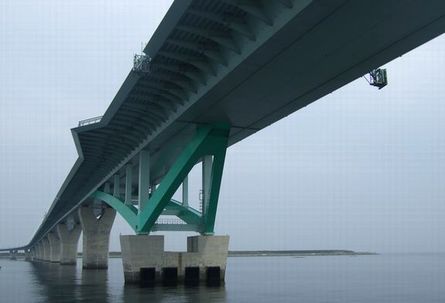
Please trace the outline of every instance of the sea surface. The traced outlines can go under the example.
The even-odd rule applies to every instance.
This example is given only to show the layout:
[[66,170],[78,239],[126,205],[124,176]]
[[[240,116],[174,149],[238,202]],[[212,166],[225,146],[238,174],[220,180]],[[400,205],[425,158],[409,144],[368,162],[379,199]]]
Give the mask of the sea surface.
[[161,287],[145,288],[124,285],[121,259],[117,258],[110,259],[108,271],[82,270],[79,261],[76,267],[62,266],[46,263],[37,263],[0,259],[0,302],[97,302],[269,302],[320,302],[388,303],[401,302],[408,303],[445,302],[445,254],[383,254],[379,255],[296,257],[229,257],[225,287],[210,287],[186,288],[182,286],[170,288]]

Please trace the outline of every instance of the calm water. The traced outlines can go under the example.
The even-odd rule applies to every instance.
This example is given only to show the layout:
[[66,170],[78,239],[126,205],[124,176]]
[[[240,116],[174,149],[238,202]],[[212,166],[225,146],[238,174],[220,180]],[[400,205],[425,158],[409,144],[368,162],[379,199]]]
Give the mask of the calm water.
[[110,259],[110,267],[108,271],[82,271],[80,267],[66,267],[45,263],[33,263],[0,259],[0,302],[129,302],[356,302],[402,302],[406,303],[433,302],[445,302],[445,254],[399,254],[388,255],[366,256],[307,257],[303,258],[283,257],[229,258],[225,286],[217,288],[186,288],[182,287],[168,288],[158,287],[146,289],[124,286],[121,259]]

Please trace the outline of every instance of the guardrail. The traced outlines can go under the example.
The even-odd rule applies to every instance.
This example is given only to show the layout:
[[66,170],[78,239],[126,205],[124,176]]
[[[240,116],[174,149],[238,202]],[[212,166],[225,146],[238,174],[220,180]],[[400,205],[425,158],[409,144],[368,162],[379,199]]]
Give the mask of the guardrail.
[[139,55],[140,54],[136,54],[134,55],[133,66],[133,71],[136,72],[144,74],[145,73],[149,73],[150,71],[151,58],[147,55],[143,54]]
[[79,121],[78,127],[79,125],[79,127],[88,125],[98,123],[100,122],[103,116],[99,116],[95,117]]
[[175,218],[158,218],[155,223],[156,224],[173,225],[184,225],[187,224],[183,221],[179,219]]

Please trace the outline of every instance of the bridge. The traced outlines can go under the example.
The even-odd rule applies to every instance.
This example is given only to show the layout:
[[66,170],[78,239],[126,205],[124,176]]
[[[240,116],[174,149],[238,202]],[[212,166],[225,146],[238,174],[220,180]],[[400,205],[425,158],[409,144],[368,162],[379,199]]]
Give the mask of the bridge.
[[[229,237],[213,235],[226,149],[247,137],[403,54],[443,33],[445,29],[445,2],[438,0],[377,0],[373,1],[317,0],[289,0],[265,1],[241,0],[175,0],[141,55],[135,55],[133,67],[103,116],[80,121],[72,132],[79,157],[63,183],[43,221],[27,245],[8,249],[14,255],[17,250],[24,250],[29,259],[75,265],[79,236],[83,234],[83,268],[107,268],[109,235],[116,213],[123,217],[136,234],[120,237],[126,283],[147,279],[224,280]],[[187,253],[164,252],[164,237],[149,235],[152,231],[195,231],[198,235],[187,239]],[[197,164],[202,165],[202,198],[200,210],[190,207],[188,199],[188,173]],[[182,201],[171,199],[177,190],[182,190]]]

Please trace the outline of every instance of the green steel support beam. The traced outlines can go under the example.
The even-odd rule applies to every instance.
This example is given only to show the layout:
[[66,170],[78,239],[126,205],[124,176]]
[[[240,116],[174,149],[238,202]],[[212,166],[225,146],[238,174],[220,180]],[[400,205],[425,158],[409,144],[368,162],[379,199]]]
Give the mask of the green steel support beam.
[[219,192],[225,153],[227,146],[227,142],[230,129],[228,125],[217,125],[198,128],[196,135],[180,155],[153,194],[145,204],[146,206],[139,214],[139,223],[137,226],[137,233],[145,233],[149,232],[177,189],[193,167],[203,156],[209,155],[213,155],[215,159],[219,158],[218,165],[212,167],[212,181],[210,197],[209,216],[204,222],[204,229],[205,233],[213,233],[214,222],[214,218],[216,214],[217,203]]
[[[199,226],[199,231],[204,234],[213,234],[218,201],[229,132],[231,128],[227,125],[200,127],[195,136],[180,155],[163,179],[159,186],[145,202],[141,201],[145,207],[139,209],[131,205],[108,193],[97,191],[90,197],[101,200],[117,211],[138,234],[145,234],[151,232],[156,221],[164,210],[174,210],[177,217],[184,221],[187,225],[194,226]],[[196,163],[206,156],[213,156],[213,160],[211,166],[211,173],[209,183],[208,203],[203,214],[186,204],[172,199],[173,195]]]
[[138,209],[132,205],[126,204],[122,201],[112,195],[99,191],[95,191],[91,197],[100,200],[104,202],[117,211],[127,222],[134,230],[136,230]]
[[207,207],[205,210],[203,234],[210,235],[214,234],[214,228],[216,216],[218,202],[222,177],[225,158],[226,153],[226,149],[220,149],[214,153],[211,174],[211,181],[210,190]]
[[[135,226],[138,221],[137,217],[138,209],[131,205],[127,205],[122,201],[111,195],[101,191],[95,191],[91,197],[102,201],[117,211],[127,222],[136,232]],[[173,210],[177,211],[177,217],[179,218],[188,224],[193,225],[201,225],[202,221],[202,217],[200,213],[195,209],[191,207],[187,207],[183,206],[181,202],[172,199],[167,205],[166,208],[168,210]]]
[[192,207],[184,206],[181,202],[171,199],[171,201],[167,204],[166,209],[169,210],[177,210],[178,212],[177,217],[179,218],[188,224],[201,225],[202,221],[202,217],[200,212],[193,208]]

